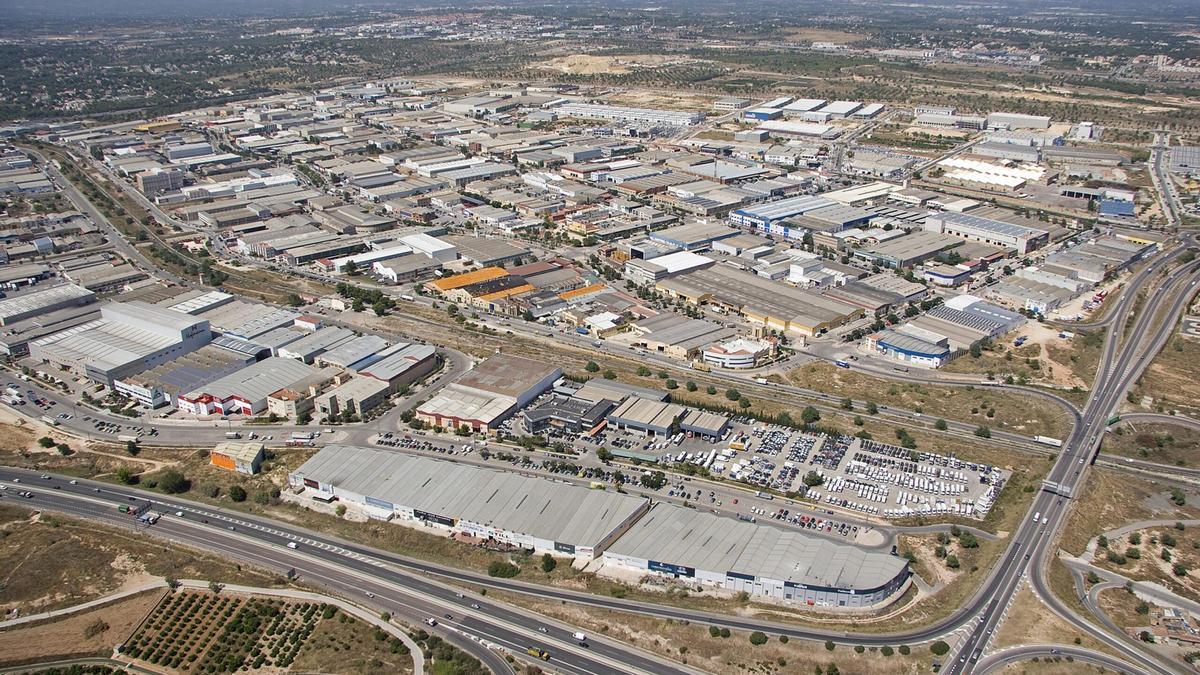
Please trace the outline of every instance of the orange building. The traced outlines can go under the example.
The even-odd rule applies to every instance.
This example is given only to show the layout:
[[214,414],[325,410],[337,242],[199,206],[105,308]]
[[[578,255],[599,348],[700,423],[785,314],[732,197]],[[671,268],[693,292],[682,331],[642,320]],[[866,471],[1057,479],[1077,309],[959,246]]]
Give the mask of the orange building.
[[210,454],[210,463],[216,467],[252,475],[256,474],[259,470],[264,457],[264,444],[256,442],[225,442],[214,447]]

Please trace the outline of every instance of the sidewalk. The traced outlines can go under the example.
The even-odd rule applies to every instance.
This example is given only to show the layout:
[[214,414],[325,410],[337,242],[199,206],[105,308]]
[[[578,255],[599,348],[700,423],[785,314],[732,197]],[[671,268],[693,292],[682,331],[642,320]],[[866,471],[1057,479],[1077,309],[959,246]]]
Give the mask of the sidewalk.
[[127,590],[69,607],[25,616],[9,620],[0,621],[0,630],[24,624],[71,614],[107,604],[150,590],[166,586],[161,582],[150,582]]

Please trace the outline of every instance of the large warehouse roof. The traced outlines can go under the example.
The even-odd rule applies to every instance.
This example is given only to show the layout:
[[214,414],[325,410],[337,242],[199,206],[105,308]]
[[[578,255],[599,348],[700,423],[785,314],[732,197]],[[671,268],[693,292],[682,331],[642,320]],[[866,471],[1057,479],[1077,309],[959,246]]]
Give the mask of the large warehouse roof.
[[531,388],[558,371],[558,367],[542,361],[501,353],[487,358],[456,380],[456,384],[494,394],[519,398]]
[[93,292],[73,284],[61,285],[13,297],[0,301],[0,325],[5,325],[19,319],[13,317],[24,318],[45,308],[57,306],[77,300],[82,305],[84,300],[96,296]]
[[269,395],[281,389],[296,388],[297,384],[315,376],[322,371],[314,367],[294,359],[271,357],[253,364],[185,394],[185,399],[194,400],[206,394],[225,400],[233,396],[238,396],[251,402],[264,399]]
[[654,508],[609,548],[609,553],[689,567],[712,572],[733,572],[763,578],[836,589],[870,590],[882,587],[902,573],[907,563],[903,558],[835,543],[788,530],[745,522],[663,503]]
[[507,472],[363,447],[331,445],[324,448],[295,471],[293,479],[307,479],[334,486],[338,489],[421,511],[548,540],[595,547],[644,506],[646,499],[621,493],[593,490],[580,486]]

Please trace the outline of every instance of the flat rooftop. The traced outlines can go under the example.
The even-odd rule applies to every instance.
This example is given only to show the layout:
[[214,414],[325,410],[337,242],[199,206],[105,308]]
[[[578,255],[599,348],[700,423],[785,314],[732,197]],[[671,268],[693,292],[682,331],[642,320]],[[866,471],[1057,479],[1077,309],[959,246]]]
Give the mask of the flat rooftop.
[[476,365],[473,369],[463,374],[454,384],[498,395],[519,398],[532,387],[546,378],[559,372],[560,368],[542,361],[501,353],[492,356]]
[[763,524],[750,523],[661,502],[607,549],[610,553],[689,567],[699,570],[735,573],[831,589],[873,590],[886,585],[905,570],[907,562],[904,558],[840,544]]
[[644,507],[646,499],[625,494],[600,490],[507,472],[365,447],[331,445],[324,448],[293,473],[293,483],[307,478],[339,489],[428,513],[552,541],[584,546],[596,546]]

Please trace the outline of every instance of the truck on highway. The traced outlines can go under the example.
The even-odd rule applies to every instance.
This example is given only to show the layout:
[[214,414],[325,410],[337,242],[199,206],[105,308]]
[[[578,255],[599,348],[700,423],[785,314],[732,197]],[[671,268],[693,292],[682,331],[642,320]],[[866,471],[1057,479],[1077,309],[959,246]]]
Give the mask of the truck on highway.
[[761,499],[770,500],[774,498],[771,494],[760,491],[756,492],[756,496]]
[[1106,420],[1106,425],[1110,426],[1119,422],[1121,419],[1120,415],[1113,415]]
[[291,432],[291,440],[296,441],[310,441],[315,438],[315,434],[312,432]]
[[1050,437],[1038,435],[1034,437],[1034,441],[1041,444],[1049,445],[1055,447],[1062,447],[1062,440]]
[[140,436],[136,434],[121,434],[117,437],[119,441],[125,443],[132,442],[137,443],[140,437]]
[[846,361],[842,360],[837,360],[833,363],[838,367],[848,369],[852,366]]
[[402,300],[410,302],[416,301],[415,300],[414,296],[407,294],[403,294],[400,296]]
[[15,406],[23,405],[25,403],[24,399],[19,396],[15,396],[7,394],[3,394],[5,395],[0,395],[0,401],[7,404]]
[[545,661],[550,660],[551,654],[546,650],[534,647],[527,647],[526,653],[530,655]]
[[39,417],[42,422],[50,426],[58,426],[60,421],[55,418],[45,415]]
[[227,439],[240,439],[241,437],[240,432],[229,431],[224,434]]

